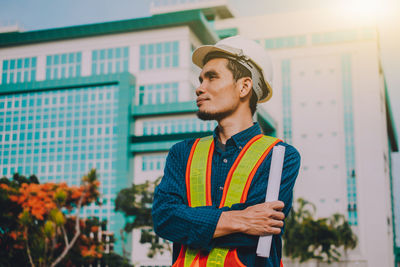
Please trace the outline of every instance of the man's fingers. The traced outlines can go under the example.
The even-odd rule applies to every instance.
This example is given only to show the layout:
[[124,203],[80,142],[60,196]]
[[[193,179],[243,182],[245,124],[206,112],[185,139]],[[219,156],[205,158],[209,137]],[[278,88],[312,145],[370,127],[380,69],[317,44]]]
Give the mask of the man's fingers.
[[284,220],[285,216],[283,212],[277,211],[276,211],[271,214],[271,218],[273,218],[279,220]]
[[284,207],[284,202],[280,201],[273,201],[271,202],[267,202],[269,205],[269,207],[275,210],[282,210]]
[[266,232],[262,235],[272,235],[270,234],[276,235],[281,233],[281,228],[275,227],[269,227],[267,231],[264,231]]
[[278,228],[276,227],[282,228],[284,226],[284,222],[281,220],[271,220],[269,224],[272,228],[273,227]]

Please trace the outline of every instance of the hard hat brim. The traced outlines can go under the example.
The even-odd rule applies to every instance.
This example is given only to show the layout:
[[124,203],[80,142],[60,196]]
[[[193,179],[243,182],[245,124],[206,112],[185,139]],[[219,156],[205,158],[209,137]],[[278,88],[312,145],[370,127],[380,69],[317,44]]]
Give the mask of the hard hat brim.
[[220,52],[225,53],[229,55],[235,56],[235,54],[225,49],[220,48],[216,46],[210,45],[205,45],[198,48],[193,52],[192,57],[192,62],[196,65],[201,68],[203,68],[204,65],[203,62],[206,55],[212,52]]
[[[192,55],[192,62],[196,65],[201,68],[205,67],[204,66],[203,62],[205,57],[210,53],[213,52],[221,52],[232,56],[236,56],[237,55],[233,52],[228,50],[217,46],[211,45],[203,45],[195,50]],[[268,82],[264,79],[264,81],[267,87],[268,93],[267,97],[263,99],[256,101],[259,103],[263,103],[269,100],[272,96],[272,88]]]

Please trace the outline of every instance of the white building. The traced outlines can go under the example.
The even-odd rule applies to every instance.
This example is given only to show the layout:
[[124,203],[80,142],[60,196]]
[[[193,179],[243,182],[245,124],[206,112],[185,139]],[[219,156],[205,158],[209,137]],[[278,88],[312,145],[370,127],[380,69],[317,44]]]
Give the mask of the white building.
[[[238,34],[257,40],[269,51],[273,59],[275,70],[273,86],[274,90],[274,98],[261,106],[278,122],[277,135],[298,148],[302,156],[302,167],[295,188],[295,198],[301,197],[315,204],[318,217],[328,217],[335,213],[345,214],[358,238],[358,247],[350,252],[347,258],[342,258],[341,266],[394,266],[398,246],[394,245],[394,216],[390,153],[398,150],[396,134],[393,129],[390,106],[380,60],[378,35],[375,22],[364,22],[327,10],[316,10],[248,17],[223,17],[217,12],[226,7],[224,14],[238,14],[230,9],[227,1],[181,1],[179,5],[172,1],[155,1],[151,11],[155,14],[193,8],[202,8],[206,13],[217,33],[222,37]],[[399,254],[395,262],[399,263]]]

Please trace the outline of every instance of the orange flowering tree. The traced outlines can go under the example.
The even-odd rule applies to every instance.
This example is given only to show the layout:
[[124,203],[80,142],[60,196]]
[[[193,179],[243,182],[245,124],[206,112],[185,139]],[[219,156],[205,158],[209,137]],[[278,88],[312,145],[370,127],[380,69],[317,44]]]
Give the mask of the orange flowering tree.
[[0,265],[21,266],[29,265],[34,266],[54,266],[58,264],[74,266],[77,260],[69,255],[78,253],[81,260],[99,259],[103,257],[104,246],[102,238],[92,238],[98,235],[101,223],[94,219],[81,219],[79,215],[83,207],[99,200],[99,182],[94,169],[83,177],[80,186],[69,186],[65,183],[51,183],[39,184],[36,177],[32,176],[28,179],[15,173],[12,182],[6,178],[0,178],[0,206],[1,210],[0,221]]

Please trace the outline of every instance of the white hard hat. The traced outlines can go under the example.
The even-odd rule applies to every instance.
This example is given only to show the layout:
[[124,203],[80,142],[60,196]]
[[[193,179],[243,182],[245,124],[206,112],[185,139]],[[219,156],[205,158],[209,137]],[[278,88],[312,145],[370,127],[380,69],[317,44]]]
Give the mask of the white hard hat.
[[233,36],[221,40],[214,45],[205,45],[198,48],[193,52],[192,59],[193,63],[203,69],[204,63],[204,59],[209,53],[216,52],[224,53],[222,57],[235,60],[249,70],[252,75],[253,85],[253,89],[257,96],[259,104],[260,103],[268,101],[272,96],[272,86],[271,88],[273,73],[273,69],[271,59],[263,47],[253,40],[245,38],[241,36]]

